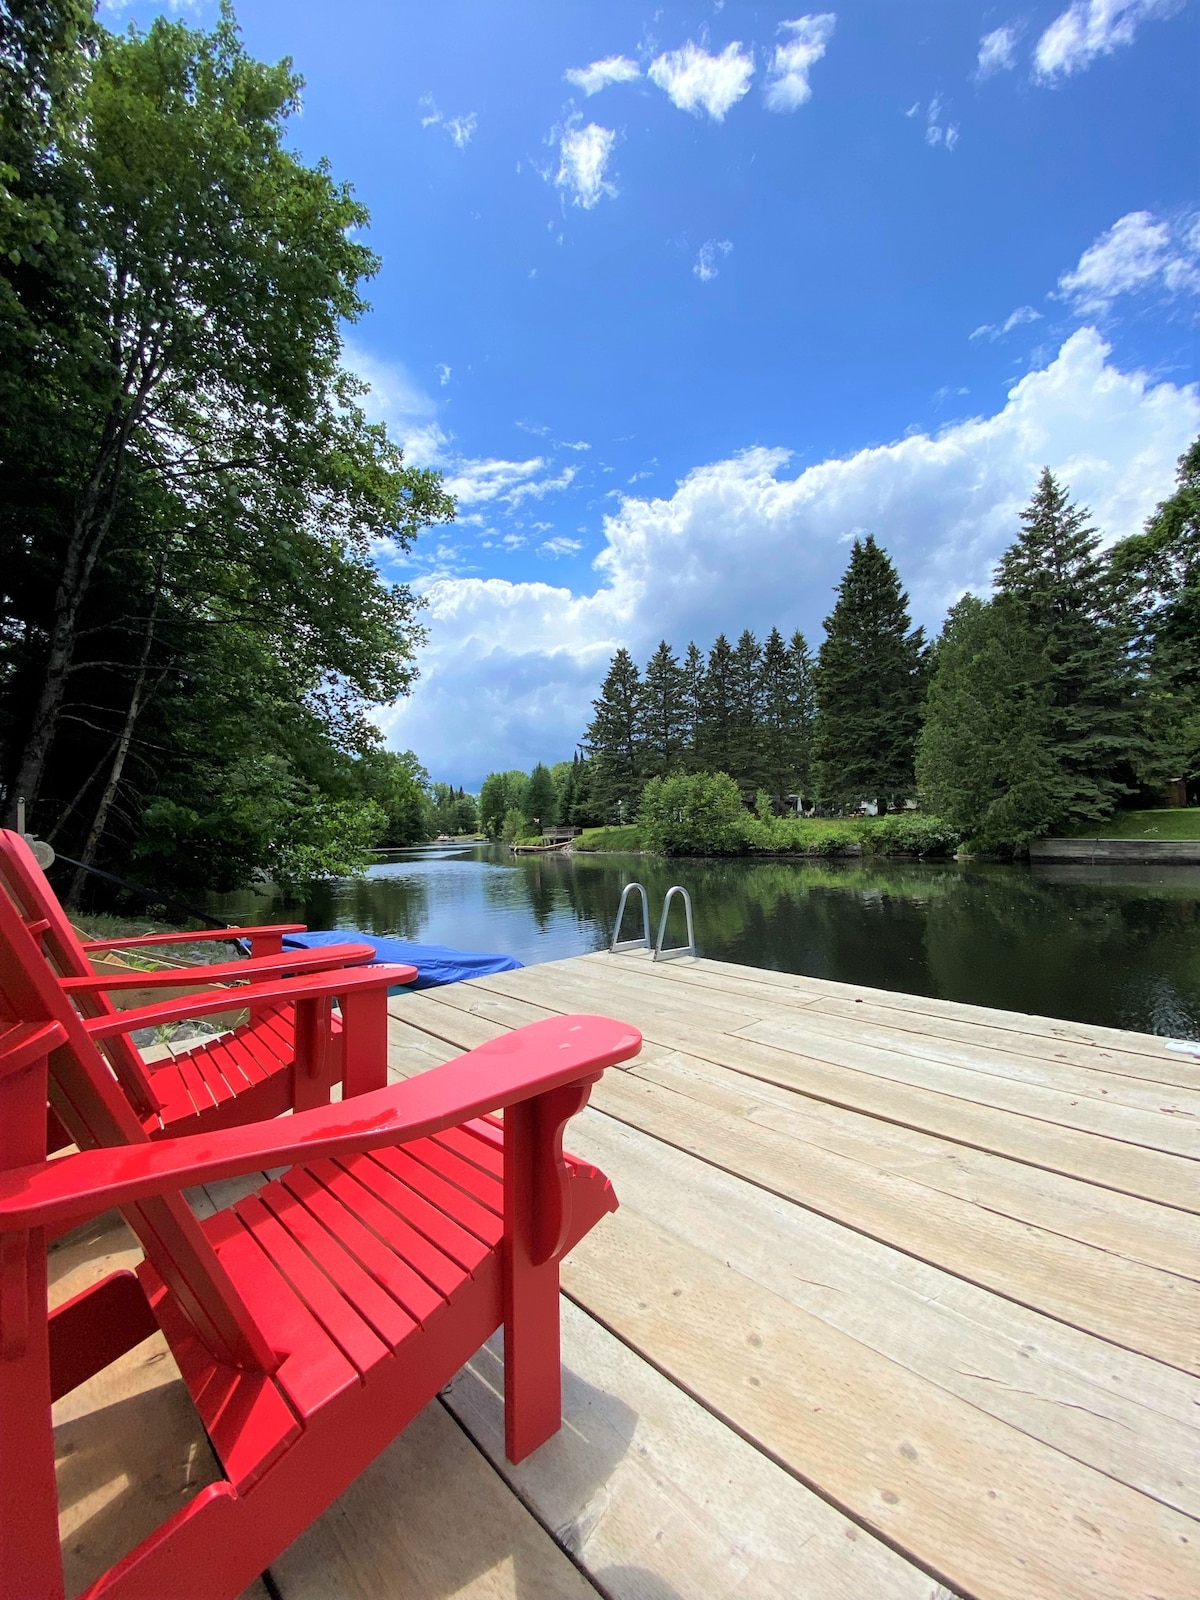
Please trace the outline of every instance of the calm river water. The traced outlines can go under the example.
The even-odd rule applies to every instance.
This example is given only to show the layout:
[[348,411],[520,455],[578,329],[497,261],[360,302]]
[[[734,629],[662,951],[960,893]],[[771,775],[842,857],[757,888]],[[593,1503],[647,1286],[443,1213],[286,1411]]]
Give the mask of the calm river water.
[[[509,952],[527,965],[607,947],[622,885],[634,877],[646,884],[655,928],[666,887],[681,882],[693,896],[698,952],[712,958],[896,990],[1190,1038],[1200,1037],[1200,868],[1100,868],[855,862],[669,861],[647,856],[514,857],[500,847],[428,847],[383,857],[365,878],[322,885],[300,906],[266,891],[222,897],[216,911],[240,922],[281,918],[475,950]],[[626,936],[635,931],[631,905]]]

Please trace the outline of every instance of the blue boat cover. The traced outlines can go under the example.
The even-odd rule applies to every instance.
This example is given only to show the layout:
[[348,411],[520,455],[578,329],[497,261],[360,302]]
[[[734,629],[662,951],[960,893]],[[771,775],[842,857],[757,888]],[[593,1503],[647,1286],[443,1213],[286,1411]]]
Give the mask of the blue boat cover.
[[418,967],[419,977],[406,989],[417,990],[449,984],[475,977],[520,969],[524,964],[510,955],[468,952],[444,946],[377,937],[351,928],[340,928],[331,930],[309,930],[302,933],[285,935],[283,942],[285,947],[310,948],[339,943],[367,944],[374,947],[376,962],[410,964]]

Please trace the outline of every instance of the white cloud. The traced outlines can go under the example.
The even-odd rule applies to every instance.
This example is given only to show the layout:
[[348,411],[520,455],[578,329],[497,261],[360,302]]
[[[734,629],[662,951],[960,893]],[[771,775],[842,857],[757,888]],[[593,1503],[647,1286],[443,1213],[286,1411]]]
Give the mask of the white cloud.
[[444,387],[449,383],[452,371],[451,367],[445,363],[439,363],[435,369],[437,373],[440,385]]
[[542,543],[538,548],[541,553],[553,558],[575,553],[583,548],[583,541],[564,536],[559,536]]
[[571,450],[575,452],[586,452],[590,450],[591,446],[589,442],[580,440],[574,441],[560,441],[560,447]]
[[573,204],[584,209],[592,209],[603,196],[615,197],[617,190],[604,176],[616,141],[615,132],[591,122],[584,127],[569,127],[561,131],[559,138],[560,163],[554,182],[571,200]]
[[590,595],[541,584],[453,576],[426,585],[431,633],[415,695],[381,717],[392,745],[415,748],[427,765],[472,784],[489,770],[567,756],[582,734],[607,661],[619,643],[644,660],[662,636],[682,647],[690,637],[705,645],[721,630],[804,627],[815,644],[847,557],[842,538],[853,529],[873,530],[896,559],[917,619],[936,629],[949,604],[968,586],[983,590],[1044,465],[1051,465],[1111,539],[1136,531],[1173,482],[1176,458],[1200,429],[1198,391],[1118,369],[1098,332],[1081,328],[1046,366],[1021,378],[997,412],[819,463],[787,477],[787,450],[758,449],[695,469],[668,498],[623,497],[606,521],[599,584]]
[[973,341],[985,336],[993,342],[1018,327],[1041,319],[1043,314],[1031,306],[1024,305],[1017,307],[1000,326],[987,324],[976,328],[969,337]]
[[1146,210],[1125,214],[1084,252],[1075,268],[1059,278],[1059,291],[1082,315],[1104,310],[1117,296],[1156,289],[1167,294],[1200,292],[1200,218],[1194,217],[1173,223],[1155,217]]
[[505,497],[506,504],[515,507],[528,498],[541,499],[548,493],[566,490],[574,480],[578,470],[573,466],[567,466],[555,477],[538,479],[531,478],[511,489]]
[[[958,142],[959,132],[957,125],[943,125],[942,119],[945,106],[940,96],[936,96],[929,102],[926,113],[925,141],[932,147],[942,146],[948,151],[952,151]],[[905,116],[911,119],[920,110],[920,102],[905,111]]]
[[699,250],[696,262],[693,266],[693,274],[702,282],[712,281],[719,273],[718,258],[726,256],[734,249],[730,240],[710,240],[702,244]]
[[583,68],[570,68],[564,74],[564,78],[589,97],[611,84],[630,82],[640,78],[641,72],[636,62],[624,56],[618,55],[598,60]]
[[796,110],[811,98],[809,75],[811,68],[823,57],[836,24],[836,15],[832,13],[819,13],[780,23],[780,31],[789,31],[792,38],[776,47],[769,68],[764,92],[765,104],[770,111],[784,112]]
[[463,150],[470,141],[477,126],[477,117],[475,113],[469,113],[452,117],[446,117],[439,111],[430,95],[420,97],[418,104],[428,112],[421,119],[422,128],[439,127],[444,131],[458,149]]
[[376,357],[351,340],[344,345],[345,364],[367,385],[367,393],[359,401],[369,418],[385,423],[392,438],[401,445],[410,464],[417,466],[433,465],[441,460],[449,442],[437,419],[437,402],[415,382],[401,363]]
[[984,79],[998,72],[1012,70],[1016,63],[1015,50],[1020,28],[1012,24],[998,27],[981,38],[978,53],[977,74],[980,79]]
[[655,84],[664,90],[678,109],[696,113],[704,112],[715,121],[722,121],[730,108],[748,92],[755,69],[752,54],[743,51],[740,42],[731,43],[718,55],[712,55],[689,40],[681,49],[659,55],[651,64],[648,75]]
[[1086,69],[1100,56],[1112,54],[1118,47],[1131,44],[1140,25],[1147,21],[1169,17],[1181,8],[1184,0],[1075,0],[1048,26],[1039,39],[1034,52],[1034,75],[1039,81],[1050,83]]

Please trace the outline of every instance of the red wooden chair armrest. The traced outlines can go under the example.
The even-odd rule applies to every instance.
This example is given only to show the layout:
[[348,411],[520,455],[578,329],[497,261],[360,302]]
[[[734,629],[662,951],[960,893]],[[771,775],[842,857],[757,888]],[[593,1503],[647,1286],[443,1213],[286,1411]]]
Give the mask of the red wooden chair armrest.
[[43,1057],[66,1041],[66,1031],[59,1022],[49,1021],[37,1023],[17,1023],[6,1028],[0,1035],[0,1078],[20,1071]]
[[278,924],[253,927],[233,927],[185,932],[171,932],[104,940],[81,940],[83,950],[88,953],[141,947],[191,943],[209,940],[235,942],[242,939],[275,935],[283,936],[306,931],[306,924],[289,925]]
[[0,1232],[45,1227],[57,1234],[111,1208],[188,1187],[274,1167],[337,1157],[422,1138],[496,1110],[568,1087],[587,1088],[606,1068],[633,1057],[641,1047],[641,1033],[626,1024],[594,1015],[549,1018],[507,1034],[420,1076],[339,1103],[279,1119],[150,1143],[92,1150],[0,1173]]
[[115,975],[110,973],[59,979],[60,986],[67,993],[89,993],[162,987],[197,986],[246,980],[299,971],[315,971],[360,965],[374,962],[374,946],[348,943],[294,951],[205,966],[131,971]]
[[197,1017],[248,1006],[287,1004],[306,999],[336,998],[356,990],[400,986],[410,983],[418,976],[416,967],[395,964],[363,966],[265,981],[233,989],[225,988],[182,997],[109,1015],[79,1019],[93,1039],[99,1040],[149,1027],[164,1026]]

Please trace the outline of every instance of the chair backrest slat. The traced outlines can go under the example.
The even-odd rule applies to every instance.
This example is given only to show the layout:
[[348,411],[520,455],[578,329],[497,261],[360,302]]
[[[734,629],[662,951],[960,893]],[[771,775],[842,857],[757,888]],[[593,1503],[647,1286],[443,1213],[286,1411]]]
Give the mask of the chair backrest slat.
[[[31,850],[20,835],[10,830],[0,830],[0,889],[7,892],[53,972],[62,977],[93,977],[93,969],[76,933]],[[161,1109],[161,1103],[139,1051],[123,1035],[107,1042],[103,1051],[133,1107],[144,1117]],[[77,1003],[83,1016],[110,1015],[115,1009],[106,994],[80,995]]]
[[[147,1134],[30,934],[18,906],[0,886],[0,1017],[10,1022],[60,1022],[67,1041],[51,1054],[49,1098],[59,1118],[80,1148],[149,1142]],[[279,1363],[181,1193],[176,1192],[125,1208],[124,1214],[152,1265],[165,1282],[215,1360],[252,1370],[271,1371]]]

